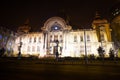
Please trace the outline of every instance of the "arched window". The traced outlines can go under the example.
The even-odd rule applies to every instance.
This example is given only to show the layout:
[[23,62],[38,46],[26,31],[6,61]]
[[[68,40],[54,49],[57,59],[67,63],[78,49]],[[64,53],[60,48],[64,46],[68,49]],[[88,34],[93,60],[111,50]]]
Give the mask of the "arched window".
[[61,25],[56,22],[55,22],[53,26],[52,24],[51,31],[56,31],[61,30]]

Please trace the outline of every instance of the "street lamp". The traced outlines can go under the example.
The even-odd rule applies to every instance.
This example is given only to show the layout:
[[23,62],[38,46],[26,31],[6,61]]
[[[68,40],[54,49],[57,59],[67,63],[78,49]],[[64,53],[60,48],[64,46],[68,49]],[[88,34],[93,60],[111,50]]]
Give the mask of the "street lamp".
[[101,26],[99,27],[100,33],[99,31],[100,35],[100,38],[101,46],[100,52],[102,59],[104,65],[104,54],[105,50],[103,48],[104,34],[103,33],[103,26]]
[[18,52],[19,50],[18,55],[18,59],[21,59],[21,51],[22,43],[20,38],[20,46],[18,46]]
[[57,40],[55,40],[56,46],[55,52],[56,58],[57,62],[58,61],[59,53],[58,54],[58,49],[59,41]]
[[88,64],[87,52],[86,47],[86,32],[84,28],[84,38],[85,50],[85,64]]

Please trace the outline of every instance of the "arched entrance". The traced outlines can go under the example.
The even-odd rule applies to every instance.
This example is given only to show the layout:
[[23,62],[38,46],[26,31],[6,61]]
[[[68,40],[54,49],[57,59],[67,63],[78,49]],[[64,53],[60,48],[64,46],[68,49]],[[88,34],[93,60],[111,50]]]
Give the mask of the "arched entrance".
[[65,21],[63,21],[65,20],[59,17],[53,17],[49,19],[45,22],[44,27],[42,27],[42,29],[44,33],[45,37],[44,40],[45,48],[43,49],[46,49],[46,55],[53,56],[55,56],[57,51],[59,55],[62,55],[63,48],[64,38],[64,32],[68,29]]

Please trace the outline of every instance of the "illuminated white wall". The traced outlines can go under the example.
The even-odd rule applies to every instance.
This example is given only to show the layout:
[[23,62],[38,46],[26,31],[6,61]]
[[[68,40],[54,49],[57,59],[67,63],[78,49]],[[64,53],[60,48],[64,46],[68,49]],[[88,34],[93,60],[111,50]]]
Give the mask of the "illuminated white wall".
[[[47,55],[47,51],[49,51],[45,48],[43,47],[46,46],[47,42],[46,44],[46,39],[45,41],[45,45],[44,42],[44,38],[43,40],[44,36],[43,33],[28,33],[30,34],[25,34],[21,36],[17,38],[16,38],[13,50],[14,50],[14,54],[18,54],[18,47],[20,44],[20,37],[21,37],[22,46],[21,51],[23,55],[38,55],[40,57],[46,56]],[[80,31],[72,31],[68,33],[62,35],[64,36],[63,39],[63,43],[62,43],[58,45],[63,47],[62,52],[61,58],[62,57],[68,56],[75,57],[82,57],[80,56],[85,55],[85,48],[84,31],[82,30],[78,30]],[[100,45],[101,47],[101,42],[98,42],[96,32],[93,30],[87,30],[85,31],[86,35],[87,35],[91,36],[89,37],[90,39],[91,40],[87,41],[87,36],[86,39],[86,46],[87,54],[90,55],[88,54],[93,54],[98,55],[97,49]],[[102,44],[105,50],[107,55],[108,55],[109,51],[110,48],[113,47],[112,43],[110,42],[103,42]],[[52,46],[56,45],[52,43],[50,45]],[[76,35],[76,39],[75,41],[75,37]],[[83,38],[83,40],[80,39]],[[31,42],[30,40],[31,37]],[[36,42],[35,40],[36,37]],[[61,34],[60,32],[59,34]]]

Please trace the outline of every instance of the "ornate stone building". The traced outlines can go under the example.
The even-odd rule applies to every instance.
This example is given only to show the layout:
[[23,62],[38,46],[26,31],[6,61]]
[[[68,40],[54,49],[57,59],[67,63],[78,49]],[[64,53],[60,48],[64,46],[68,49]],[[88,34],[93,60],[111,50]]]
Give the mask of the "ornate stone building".
[[30,32],[24,33],[16,37],[15,43],[13,45],[13,54],[16,55],[18,54],[19,50],[18,51],[20,44],[21,46],[20,51],[21,49],[21,54],[24,56],[35,55],[39,57],[46,57],[53,56],[53,57],[58,53],[60,57],[81,57],[86,54],[85,53],[86,51],[87,55],[93,54],[97,56],[98,55],[98,51],[97,50],[99,46],[103,47],[103,48],[105,51],[105,55],[108,56],[109,50],[111,48],[113,48],[113,43],[111,40],[111,30],[109,26],[109,22],[105,19],[101,19],[99,15],[96,15],[96,16],[92,24],[93,29],[80,29],[74,30],[73,31],[72,26],[68,25],[64,19],[60,17],[52,17],[47,20],[44,24],[44,26],[40,29],[43,31],[39,32]]

